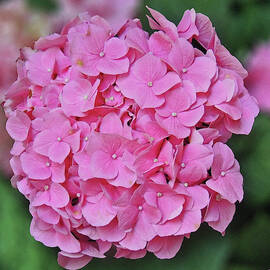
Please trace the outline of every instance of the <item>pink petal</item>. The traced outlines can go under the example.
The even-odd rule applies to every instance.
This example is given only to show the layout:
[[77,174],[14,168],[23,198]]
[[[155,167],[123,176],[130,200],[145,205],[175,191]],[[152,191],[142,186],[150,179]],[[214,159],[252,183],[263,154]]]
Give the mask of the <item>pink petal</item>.
[[182,224],[180,229],[177,233],[176,235],[182,235],[197,231],[199,228],[201,224],[201,210],[196,210],[188,211],[190,210],[183,212],[182,220]]
[[51,167],[52,177],[52,181],[56,183],[61,183],[65,182],[65,166],[64,164],[58,165],[59,164],[55,164]]
[[210,89],[208,98],[207,105],[213,105],[220,104],[227,101],[230,101],[235,91],[235,83],[233,80],[229,79],[226,79],[222,81],[218,80]]
[[235,212],[235,205],[223,199],[216,199],[217,194],[213,194],[211,200],[204,217],[204,221],[208,222],[209,226],[218,231],[221,233],[224,233],[227,227],[230,223],[231,222]]
[[48,159],[37,154],[32,153],[32,154],[24,152],[21,156],[20,158],[23,171],[27,174],[29,178],[41,180],[49,178],[51,176],[51,172],[50,167],[46,166],[46,162],[48,162]]
[[80,137],[81,133],[80,130],[76,132],[64,138],[63,137],[63,142],[68,143],[71,148],[72,152],[75,153],[79,150],[80,146]]
[[101,58],[97,55],[88,55],[83,53],[77,54],[76,55],[75,53],[71,55],[74,64],[72,65],[76,67],[76,69],[86,75],[91,76],[98,76],[100,72],[99,71],[97,68],[97,65],[100,59]]
[[75,253],[80,251],[81,250],[81,246],[80,243],[71,233],[67,235],[59,233],[57,233],[57,239],[58,245],[61,250],[65,252],[71,253]]
[[31,235],[35,238],[34,239],[41,242],[45,245],[49,247],[56,247],[57,245],[56,233],[55,231],[51,229],[47,230],[40,230],[36,224],[35,220],[33,219],[31,223],[30,230]]
[[[150,27],[153,29],[163,30],[172,40],[176,40],[178,38],[178,34],[176,26],[171,22],[166,19],[162,14],[155,10],[148,7],[146,8],[148,9],[155,20],[156,21],[151,20],[149,20]],[[153,23],[151,22],[153,21]]]
[[49,205],[50,205],[50,193],[48,191],[44,191],[44,192],[41,191],[37,193],[31,203],[32,206],[39,206],[44,204]]
[[127,233],[124,239],[119,242],[119,243],[121,246],[122,247],[128,249],[132,251],[137,251],[145,248],[145,247],[147,243],[148,242],[141,238],[139,232],[136,230],[132,230],[132,231]]
[[98,202],[94,204],[88,203],[82,208],[82,211],[83,215],[89,224],[93,226],[103,226],[107,225],[114,219],[115,215],[115,211],[112,209],[111,204],[108,199],[104,196],[103,196],[101,200]]
[[[149,47],[151,52],[153,52],[153,54],[162,58],[162,59],[166,59],[167,57],[167,56],[171,50],[171,41],[169,37],[163,32],[159,31],[161,32],[155,32],[150,36],[149,41]],[[145,51],[148,52],[148,51],[149,50]]]
[[115,258],[122,258],[122,257],[130,259],[136,259],[143,258],[146,254],[146,250],[144,249],[135,251],[131,251],[127,249],[117,248],[117,251],[115,255]]
[[183,236],[169,236],[167,237],[157,237],[150,241],[147,246],[147,250],[152,252],[160,259],[169,259],[174,257],[177,253],[181,247],[183,240]]
[[202,56],[201,57],[197,57],[194,62],[190,67],[187,72],[182,75],[184,80],[185,79],[192,81],[198,93],[199,92],[207,92],[211,82],[211,80],[214,76],[217,70],[216,63],[208,57]]
[[64,268],[70,270],[75,270],[80,269],[87,265],[92,259],[92,258],[88,256],[84,256],[80,255],[78,258],[70,257],[63,251],[58,253],[58,264]]
[[160,79],[167,73],[167,69],[165,64],[157,57],[151,54],[147,54],[136,61],[132,68],[132,74],[138,79],[145,82],[146,84],[149,82],[153,82],[153,85],[155,81]]
[[116,113],[112,112],[113,113],[109,113],[103,117],[103,118],[100,125],[100,132],[103,133],[107,133],[114,134],[123,135],[123,128],[122,123],[119,116]]
[[242,114],[241,110],[234,104],[225,103],[217,105],[214,106],[223,112],[227,114],[234,120],[239,120],[241,117]]
[[57,224],[59,222],[60,216],[57,212],[55,212],[52,208],[45,205],[44,205],[37,208],[37,214],[41,220],[42,219],[45,222],[51,224]]
[[51,160],[58,163],[63,163],[66,158],[70,152],[70,147],[67,143],[63,142],[55,142],[51,144],[49,149],[48,150],[48,155]]
[[225,172],[230,169],[233,165],[235,161],[233,152],[232,151],[228,146],[222,143],[218,142],[213,146],[214,156],[212,168],[211,172],[214,179],[218,178],[221,174],[222,171]]
[[179,216],[182,211],[185,200],[183,196],[179,195],[166,195],[165,193],[165,195],[158,199],[158,206],[162,213],[162,220],[163,222],[169,220],[171,220]]
[[34,140],[33,147],[34,151],[42,155],[48,156],[49,149],[52,144],[57,141],[57,134],[56,134],[50,130],[45,130],[37,134]]
[[198,107],[198,108],[179,113],[179,119],[184,126],[190,127],[196,125],[202,117],[204,113],[204,107],[202,106]]
[[198,185],[196,186],[194,186],[188,187],[188,193],[190,194],[192,201],[192,210],[196,210],[205,208],[209,203],[209,194],[207,190],[203,187]]
[[106,74],[115,75],[122,74],[128,72],[129,66],[129,61],[127,58],[121,59],[111,59],[104,57],[105,58],[101,59],[97,62],[97,66],[96,66],[99,71]]
[[97,227],[97,231],[101,240],[106,241],[114,242],[118,242],[122,240],[124,238],[126,234],[124,230],[120,230],[118,226],[118,223],[116,219],[114,219],[111,223],[105,226],[101,227]]
[[252,128],[254,122],[254,118],[258,115],[259,111],[257,103],[254,98],[246,94],[241,98],[242,108],[242,115],[240,120],[235,121],[229,118],[225,118],[225,125],[228,130],[234,133],[239,134],[249,134]]
[[190,128],[184,126],[181,122],[178,117],[171,116],[167,118],[164,118],[158,115],[156,115],[157,122],[165,129],[167,130],[169,134],[174,135],[179,138],[184,138],[189,136],[190,134]]
[[246,70],[243,67],[239,60],[235,57],[230,54],[230,53],[223,45],[219,44],[218,43],[215,53],[215,55],[217,59],[217,62],[221,64],[222,67],[232,70],[236,71],[243,79],[248,75]]
[[126,41],[129,47],[133,48],[141,52],[141,53],[145,53],[149,52],[149,47],[147,42],[148,40],[148,35],[142,29],[138,28],[132,28],[128,30],[126,36]]
[[241,174],[239,173],[228,173],[224,176],[221,176],[216,180],[211,179],[206,182],[207,186],[218,193],[224,198],[230,202],[235,203],[238,199],[239,203],[243,198],[243,178]]
[[183,69],[188,67],[193,63],[194,57],[194,49],[190,43],[185,39],[184,38],[180,38],[176,43],[174,43],[167,60],[169,64],[178,74],[182,74],[183,73]]
[[182,223],[181,220],[181,216],[174,219],[168,221],[162,224],[153,225],[154,228],[157,234],[158,235],[162,237],[167,236],[173,235],[177,233],[181,227]]
[[166,75],[159,80],[157,80],[153,86],[153,90],[152,90],[156,95],[160,95],[164,93],[170,89],[177,84],[181,82],[181,80],[179,76],[174,72],[168,72]]
[[50,204],[52,207],[61,208],[67,205],[69,201],[69,195],[66,189],[61,185],[56,183],[52,183],[49,191],[50,195]]
[[128,48],[124,40],[119,39],[119,38],[114,37],[105,42],[105,44],[104,51],[106,56],[112,59],[117,59],[122,57],[126,55],[128,51]]
[[7,131],[11,137],[15,140],[19,141],[23,141],[27,138],[31,123],[31,121],[28,116],[24,112],[18,111],[16,111],[16,114],[9,117],[7,121],[6,126]]
[[118,174],[116,178],[109,181],[111,185],[118,186],[127,187],[125,188],[130,188],[134,184],[137,179],[137,174],[133,171],[127,167],[122,165],[119,165],[119,170]]
[[91,154],[93,155],[90,157],[90,161],[89,168],[91,171],[93,175],[93,177],[109,179],[114,179],[118,174],[118,167],[113,160],[113,159],[110,154],[106,153],[102,151],[97,151]]
[[186,10],[180,22],[177,27],[178,32],[180,37],[183,37],[188,40],[189,39],[194,36],[199,36],[199,32],[195,24],[196,19],[197,15],[194,9],[190,9],[192,10]]
[[184,168],[179,171],[178,178],[179,178],[181,182],[185,183],[192,184],[192,185],[202,181],[206,176],[207,172],[206,168],[203,167],[199,162],[195,161],[193,161],[193,162]]

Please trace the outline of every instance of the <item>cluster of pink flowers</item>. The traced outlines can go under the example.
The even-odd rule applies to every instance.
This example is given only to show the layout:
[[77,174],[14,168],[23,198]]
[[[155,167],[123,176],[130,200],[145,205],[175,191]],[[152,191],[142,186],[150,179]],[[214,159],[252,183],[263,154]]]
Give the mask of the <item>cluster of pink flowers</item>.
[[250,93],[255,96],[257,100],[262,111],[270,113],[270,99],[268,98],[270,91],[270,42],[257,46],[254,50],[250,55],[248,59],[247,67],[249,74],[245,81],[246,84]]
[[[21,47],[33,45],[33,41],[41,35],[48,34],[48,24],[44,23],[44,18],[42,18],[41,14],[32,14],[24,3],[24,1],[18,0],[0,2],[0,57],[1,61],[0,70],[0,102],[2,102],[5,92],[16,79],[16,61],[19,56],[19,50]],[[0,165],[1,173],[5,173],[7,175],[13,175],[9,164],[9,152],[12,146],[12,142],[5,129],[5,115],[1,108],[0,113]]]
[[6,94],[4,106],[8,118],[6,129],[15,141],[12,150],[11,164],[14,174],[11,182],[30,202],[30,211],[32,215],[31,233],[35,239],[50,247],[60,247],[58,263],[67,269],[77,269],[83,267],[94,257],[103,258],[112,247],[116,248],[115,258],[142,258],[148,250],[160,258],[172,258],[179,250],[184,238],[189,238],[191,233],[197,231],[203,221],[214,229],[224,234],[226,228],[233,218],[236,202],[243,199],[243,182],[238,163],[229,147],[225,144],[232,134],[249,134],[259,107],[244,87],[243,79],[247,74],[237,59],[222,46],[209,19],[188,9],[177,27],[157,11],[149,9],[153,18],[148,17],[151,28],[156,30],[151,36],[143,30],[138,19],[130,20],[123,25],[118,32],[113,32],[109,24],[101,17],[82,14],[66,26],[61,33],[38,39],[33,50],[26,47],[22,52],[22,59],[18,61],[18,78]]

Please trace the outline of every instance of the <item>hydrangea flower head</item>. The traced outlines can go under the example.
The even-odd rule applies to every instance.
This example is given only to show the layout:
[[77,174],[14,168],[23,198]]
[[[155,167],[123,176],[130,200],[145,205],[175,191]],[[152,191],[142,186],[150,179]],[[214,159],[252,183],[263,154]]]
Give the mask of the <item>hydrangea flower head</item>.
[[251,53],[248,59],[247,67],[249,74],[245,81],[251,94],[255,96],[257,100],[262,111],[269,113],[270,111],[270,102],[268,96],[269,91],[270,87],[270,77],[269,75],[270,71],[270,67],[269,63],[270,59],[270,43],[268,42],[256,47]]
[[150,251],[163,260],[174,257],[180,248],[183,240],[199,229],[202,222],[206,222],[214,229],[224,234],[235,213],[235,203],[243,198],[243,181],[238,163],[226,143],[232,134],[248,134],[258,113],[258,106],[244,86],[243,82],[246,72],[238,61],[221,44],[208,18],[191,10],[186,11],[178,26],[169,21],[160,13],[149,8],[153,18],[149,18],[150,26],[156,31],[151,35],[146,33],[137,19],[127,21],[116,33],[102,17],[82,14],[64,28],[62,33],[41,38],[35,44],[34,49],[24,49],[18,64],[18,77],[5,96],[4,107],[8,118],[6,129],[14,141],[11,163],[14,174],[11,182],[30,202],[30,211],[32,215],[31,233],[35,239],[50,247],[60,248],[58,263],[67,269],[78,269],[90,262],[93,257],[102,258],[113,246],[116,250],[115,258],[140,258]]

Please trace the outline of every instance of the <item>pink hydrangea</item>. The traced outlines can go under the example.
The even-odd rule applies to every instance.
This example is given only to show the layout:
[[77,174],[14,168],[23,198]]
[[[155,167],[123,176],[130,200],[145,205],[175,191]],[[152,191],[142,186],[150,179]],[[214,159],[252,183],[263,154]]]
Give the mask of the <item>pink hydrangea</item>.
[[270,42],[257,46],[251,53],[248,59],[247,67],[249,74],[245,81],[246,84],[251,94],[255,96],[257,100],[262,111],[269,113],[270,111],[270,101],[268,97],[270,89],[270,67],[269,63],[270,59]]
[[115,257],[135,259],[144,257],[147,252],[153,252],[158,258],[165,259],[174,257],[182,245],[183,240],[199,229],[202,222],[206,222],[214,229],[224,234],[235,213],[235,203],[243,200],[243,180],[238,163],[226,143],[232,134],[248,134],[258,113],[258,107],[253,97],[249,95],[243,83],[246,72],[238,61],[221,44],[208,18],[191,10],[186,11],[178,27],[156,11],[149,9],[153,17],[149,19],[150,25],[155,31],[151,36],[144,32],[138,20],[128,20],[116,33],[102,17],[82,14],[64,28],[61,34],[55,34],[38,40],[33,49],[24,49],[18,64],[18,79],[10,88],[5,96],[4,108],[8,117],[6,129],[14,141],[11,163],[14,174],[11,182],[30,202],[30,211],[32,215],[31,233],[35,239],[50,247],[60,248],[58,263],[67,269],[78,269],[90,262],[93,257],[102,258],[113,246],[116,250]]

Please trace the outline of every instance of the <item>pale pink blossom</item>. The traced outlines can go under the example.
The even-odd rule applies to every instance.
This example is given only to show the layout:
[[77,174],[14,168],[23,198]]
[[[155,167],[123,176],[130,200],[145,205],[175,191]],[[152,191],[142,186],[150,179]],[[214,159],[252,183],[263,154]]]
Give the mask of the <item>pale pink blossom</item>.
[[194,85],[188,81],[184,81],[182,88],[177,88],[169,92],[164,95],[165,100],[165,104],[156,110],[156,114],[155,116],[157,121],[163,128],[167,130],[170,135],[173,135],[179,138],[184,138],[189,136],[191,128],[196,125],[204,114],[204,106],[196,106],[196,95],[194,89]]
[[63,88],[62,97],[62,106],[65,113],[70,116],[84,116],[87,111],[94,108],[97,92],[96,86],[94,87],[92,86],[90,82],[84,79],[79,79],[76,81],[72,81],[64,86]]
[[235,203],[238,199],[239,203],[243,198],[243,178],[240,172],[240,168],[238,162],[234,158],[234,156],[230,148],[224,144],[220,143],[216,143],[213,147],[214,155],[213,164],[211,170],[212,178],[207,181],[206,183],[209,188],[215,191],[221,195],[221,197],[227,200],[232,203]]
[[[72,127],[68,119],[63,116],[57,111],[53,111],[48,114],[43,124],[43,130],[37,134],[33,142],[33,149],[35,152],[48,157],[54,162],[63,163],[63,162],[71,151],[76,152],[79,148],[80,138],[79,140],[80,131],[73,131]],[[56,130],[55,125],[59,126]]]
[[248,76],[245,80],[246,85],[249,91],[257,100],[261,109],[265,112],[270,112],[270,103],[268,97],[269,88],[270,82],[270,75],[269,77],[270,69],[269,65],[270,57],[270,46],[269,41],[256,47],[250,54],[248,58],[247,64]]
[[142,109],[147,108],[153,108],[161,106],[165,100],[161,95],[180,82],[180,78],[176,73],[172,72],[168,72],[165,64],[157,57],[150,54],[147,54],[138,60],[131,68],[130,73],[126,76],[120,77],[117,82],[119,88],[123,95],[128,98],[134,99],[135,101]]
[[128,48],[124,40],[114,37],[110,37],[109,29],[102,26],[92,23],[90,24],[84,24],[76,26],[79,29],[71,29],[68,38],[71,49],[71,57],[73,65],[77,66],[78,70],[89,76],[97,76],[100,72],[103,73],[113,75],[127,73],[129,66],[129,61],[126,55],[128,51]]

